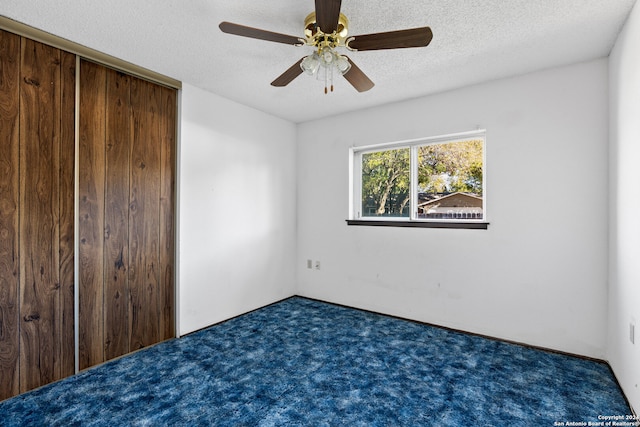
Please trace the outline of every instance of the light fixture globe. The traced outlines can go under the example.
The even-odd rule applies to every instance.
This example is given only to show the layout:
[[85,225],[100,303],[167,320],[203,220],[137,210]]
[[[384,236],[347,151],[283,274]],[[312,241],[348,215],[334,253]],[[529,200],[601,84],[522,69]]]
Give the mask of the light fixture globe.
[[322,57],[323,65],[325,66],[329,66],[333,63],[335,55],[336,55],[334,51],[330,48],[326,48],[322,50]]
[[321,61],[319,56],[317,52],[312,53],[314,54],[308,56],[304,58],[300,64],[301,69],[308,75],[314,75],[318,72],[320,65]]
[[343,75],[347,73],[351,68],[351,64],[345,56],[337,55],[337,58],[335,62],[336,67],[341,74]]

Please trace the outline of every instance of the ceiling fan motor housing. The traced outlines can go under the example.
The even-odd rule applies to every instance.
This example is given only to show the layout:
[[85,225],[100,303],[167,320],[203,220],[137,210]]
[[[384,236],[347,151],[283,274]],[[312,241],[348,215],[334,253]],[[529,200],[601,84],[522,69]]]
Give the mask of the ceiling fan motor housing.
[[336,31],[330,34],[325,34],[319,27],[316,21],[316,12],[311,12],[304,20],[305,28],[304,32],[306,39],[306,44],[308,45],[320,47],[327,46],[334,48],[338,46],[345,46],[345,42],[347,38],[349,22],[347,18],[344,14],[340,13]]

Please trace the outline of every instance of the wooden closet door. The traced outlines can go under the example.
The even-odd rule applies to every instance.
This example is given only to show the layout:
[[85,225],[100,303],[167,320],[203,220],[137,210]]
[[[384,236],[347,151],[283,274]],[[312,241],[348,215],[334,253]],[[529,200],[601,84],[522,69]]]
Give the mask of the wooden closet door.
[[[79,105],[76,109],[76,55],[0,30],[0,400],[73,374],[75,357],[74,322],[74,261],[79,267],[79,366],[84,368],[175,336],[174,267],[176,91],[85,61],[81,61]],[[79,119],[79,192],[78,196],[79,228],[74,230],[75,188],[75,118]],[[79,254],[74,253],[74,234],[78,234]]]
[[80,62],[80,183],[80,287],[79,291],[80,365],[82,369],[175,336],[174,323],[174,248],[176,91],[85,61]]

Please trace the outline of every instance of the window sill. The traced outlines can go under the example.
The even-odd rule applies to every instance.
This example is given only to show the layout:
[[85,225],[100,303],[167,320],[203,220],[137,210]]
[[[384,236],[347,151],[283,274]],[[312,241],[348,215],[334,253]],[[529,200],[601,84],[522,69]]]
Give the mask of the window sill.
[[488,229],[489,222],[452,221],[404,221],[382,220],[346,220],[348,226],[374,226],[397,227],[435,228],[460,229]]

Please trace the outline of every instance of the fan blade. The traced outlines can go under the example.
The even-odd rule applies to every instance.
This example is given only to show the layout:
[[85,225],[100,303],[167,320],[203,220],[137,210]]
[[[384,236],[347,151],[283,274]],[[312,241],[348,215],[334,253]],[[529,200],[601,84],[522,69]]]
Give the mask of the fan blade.
[[428,27],[422,27],[418,28],[380,33],[375,33],[364,35],[356,36],[347,43],[347,47],[358,51],[417,47],[423,47],[429,45],[433,37],[432,30]]
[[355,64],[350,58],[346,57],[350,64],[351,64],[351,68],[344,75],[345,79],[359,92],[363,92],[367,91],[372,88],[374,84]]
[[219,28],[225,33],[262,40],[275,42],[293,45],[297,45],[301,43],[300,38],[293,36],[272,32],[255,28],[232,23],[224,21],[219,24]]
[[300,65],[304,58],[304,57],[297,62],[278,77],[271,83],[272,86],[283,87],[287,85],[302,73],[303,71]]
[[341,6],[341,0],[315,0],[316,24],[324,34],[330,34],[337,30]]

